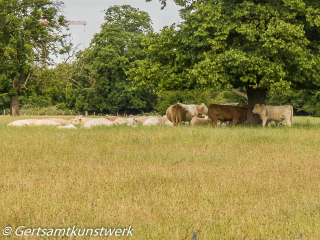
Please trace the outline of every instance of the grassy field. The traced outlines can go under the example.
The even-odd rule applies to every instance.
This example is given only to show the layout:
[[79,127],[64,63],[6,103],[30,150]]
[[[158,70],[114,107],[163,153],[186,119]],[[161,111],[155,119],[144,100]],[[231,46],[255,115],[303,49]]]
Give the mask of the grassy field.
[[54,127],[9,127],[5,125],[16,118],[2,117],[0,121],[1,146],[0,151],[0,239],[6,239],[2,234],[3,227],[10,226],[14,229],[21,225],[31,228],[65,228],[74,226],[78,228],[127,227],[131,225],[134,229],[132,239],[191,239],[194,229],[198,234],[198,239],[298,239],[301,232],[304,239],[320,239],[320,118],[302,117],[294,117],[294,127],[272,128],[252,127],[220,128],[183,126],[179,127],[162,126],[158,127],[106,127],[90,129],[58,129]]

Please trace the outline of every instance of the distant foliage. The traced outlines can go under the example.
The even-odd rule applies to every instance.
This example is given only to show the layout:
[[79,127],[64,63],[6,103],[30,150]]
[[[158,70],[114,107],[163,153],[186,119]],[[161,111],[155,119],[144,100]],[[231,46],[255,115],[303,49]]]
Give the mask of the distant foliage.
[[[40,66],[49,66],[52,62],[51,57],[68,52],[70,48],[65,31],[67,28],[67,23],[63,15],[61,15],[62,11],[63,2],[56,0],[0,0],[0,93],[7,93],[6,97],[11,97],[11,109],[14,108],[13,114],[19,115],[19,106],[18,97],[23,91],[29,81],[30,75],[34,73],[35,69]],[[42,16],[45,16],[46,24],[42,24]]]
[[72,110],[63,110],[59,109],[55,106],[47,107],[34,107],[29,105],[25,105],[21,108],[20,113],[21,115],[32,116],[38,115],[42,116],[46,115],[50,116],[63,115],[78,115],[79,113]]
[[[274,102],[292,105],[296,111],[303,111],[314,116],[320,116],[320,92],[315,90],[320,88],[320,50],[319,46],[320,26],[320,3],[316,1],[236,1],[230,0],[212,1],[175,0],[176,4],[183,5],[184,9],[181,13],[184,20],[181,24],[165,27],[158,33],[153,33],[150,16],[146,13],[127,5],[110,7],[105,12],[105,20],[99,33],[94,36],[88,48],[77,53],[75,61],[69,64],[63,63],[52,69],[47,68],[44,64],[31,64],[37,61],[30,61],[30,71],[23,72],[26,79],[19,86],[19,100],[22,106],[21,114],[42,115],[50,115],[69,114],[89,112],[104,113],[164,114],[169,106],[178,102],[192,104],[231,103],[229,102],[248,103],[245,99],[237,96],[227,89],[234,87],[245,93],[248,89],[259,88],[267,90],[267,103]],[[7,98],[14,95],[11,82],[17,71],[13,68],[9,75],[0,74],[0,91],[8,93],[0,98],[0,110],[8,109],[11,105]],[[0,64],[0,68],[5,69],[4,63],[10,63],[11,55],[17,47],[6,47],[7,55],[3,52]],[[39,9],[34,12],[39,29],[44,32],[49,25],[40,24],[41,14]],[[3,44],[6,34],[1,35],[0,44]],[[11,68],[22,65],[10,64]],[[55,17],[57,12],[53,13],[51,18]],[[4,14],[4,20],[9,21]]]

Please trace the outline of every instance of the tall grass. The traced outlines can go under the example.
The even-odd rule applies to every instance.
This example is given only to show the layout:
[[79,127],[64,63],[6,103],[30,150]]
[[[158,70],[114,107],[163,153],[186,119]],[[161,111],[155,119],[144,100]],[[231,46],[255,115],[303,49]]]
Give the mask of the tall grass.
[[133,226],[134,239],[190,239],[195,229],[198,233],[199,239],[296,239],[301,232],[304,239],[319,239],[320,235],[320,118],[294,117],[295,126],[291,128],[238,127],[234,128],[226,127],[217,128],[184,126],[180,127],[106,127],[90,129],[65,130],[52,127],[37,127],[9,128],[5,125],[14,118],[0,118],[1,145],[0,150],[0,207],[1,211],[0,230],[8,225],[14,228],[22,225],[30,227],[71,227],[75,225],[82,228],[111,227],[124,227]]

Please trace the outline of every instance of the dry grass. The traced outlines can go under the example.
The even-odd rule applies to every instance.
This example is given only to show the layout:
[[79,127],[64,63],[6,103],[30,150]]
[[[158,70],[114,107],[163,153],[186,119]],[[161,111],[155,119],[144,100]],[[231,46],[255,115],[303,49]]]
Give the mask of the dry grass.
[[57,129],[53,127],[35,127],[9,128],[5,125],[14,118],[0,118],[1,145],[0,152],[0,207],[1,211],[0,230],[6,226],[16,227],[22,225],[30,227],[71,227],[75,225],[82,228],[111,227],[127,227],[132,224],[134,231],[134,239],[190,239],[194,230],[198,232],[199,239],[295,239],[303,232],[303,239],[319,239],[320,235],[320,148],[320,118],[295,117],[294,121],[296,125],[292,128],[254,128],[242,127],[232,128],[190,127],[186,126],[178,127],[107,127],[91,129]]

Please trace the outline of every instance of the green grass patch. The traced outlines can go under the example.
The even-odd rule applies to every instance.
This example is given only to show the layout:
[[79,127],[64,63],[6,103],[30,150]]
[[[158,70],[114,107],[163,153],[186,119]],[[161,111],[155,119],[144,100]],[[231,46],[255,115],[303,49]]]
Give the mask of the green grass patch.
[[195,229],[198,233],[199,239],[295,239],[303,232],[303,239],[316,239],[320,237],[320,163],[320,118],[294,117],[294,127],[273,128],[251,127],[191,127],[187,126],[175,127],[162,126],[156,127],[131,127],[125,126],[101,127],[90,129],[58,129],[54,127],[7,127],[6,124],[18,118],[2,117],[0,121],[0,132],[2,140],[0,144],[0,206],[1,212],[0,229],[9,226],[14,228],[23,225],[33,228],[40,227],[71,227],[75,225],[82,228],[115,227],[125,227],[132,225],[134,229],[134,239],[190,239]]

